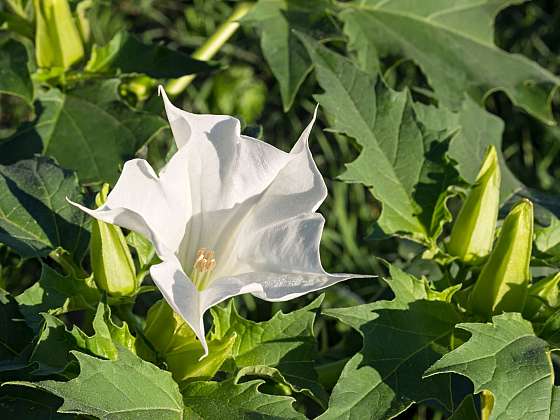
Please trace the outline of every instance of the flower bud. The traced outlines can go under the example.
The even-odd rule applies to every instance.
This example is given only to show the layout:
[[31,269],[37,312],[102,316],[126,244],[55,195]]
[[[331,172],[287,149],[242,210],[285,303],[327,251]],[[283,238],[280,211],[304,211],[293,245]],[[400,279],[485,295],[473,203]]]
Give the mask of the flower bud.
[[[208,356],[201,360],[204,353],[196,336],[187,323],[162,299],[154,304],[148,311],[144,336],[161,358],[163,358],[176,381],[183,381],[189,379],[208,379],[214,376],[225,360],[231,357],[236,335],[230,335],[219,340],[215,339],[208,342],[209,350]],[[138,350],[140,355],[149,355],[149,350],[141,346]]]
[[81,38],[73,19],[67,0],[33,0],[36,23],[35,42],[36,60],[39,67],[47,68],[58,67],[66,69],[79,60],[84,56],[84,50]]
[[512,209],[504,221],[495,247],[484,266],[469,298],[469,303],[472,310],[481,315],[487,316],[503,312],[521,312],[525,303],[530,277],[529,265],[532,247],[533,225],[533,206],[529,200],[523,200]]
[[497,153],[494,146],[488,147],[483,164],[453,226],[449,244],[447,249],[450,255],[455,256],[466,263],[475,262],[489,254],[492,247],[499,206],[500,182],[500,168]]
[[545,321],[555,310],[560,304],[559,288],[558,287],[560,280],[560,273],[555,274],[547,277],[531,285],[528,291],[528,295],[523,314],[526,319],[538,321]]
[[[137,286],[136,273],[133,260],[125,238],[120,227],[95,219],[92,223],[90,250],[90,258],[95,281],[98,287],[113,296],[124,296],[133,294],[136,290]],[[105,184],[96,198],[96,203],[99,207],[105,202],[108,191],[108,184]]]

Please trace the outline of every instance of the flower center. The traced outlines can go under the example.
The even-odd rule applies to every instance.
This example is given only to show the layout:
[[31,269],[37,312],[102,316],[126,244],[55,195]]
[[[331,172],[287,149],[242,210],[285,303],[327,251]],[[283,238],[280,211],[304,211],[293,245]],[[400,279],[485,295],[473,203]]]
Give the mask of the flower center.
[[203,290],[208,284],[210,277],[211,273],[215,267],[216,263],[214,251],[206,248],[201,248],[197,250],[194,264],[193,265],[193,269],[190,276],[192,281],[198,290]]

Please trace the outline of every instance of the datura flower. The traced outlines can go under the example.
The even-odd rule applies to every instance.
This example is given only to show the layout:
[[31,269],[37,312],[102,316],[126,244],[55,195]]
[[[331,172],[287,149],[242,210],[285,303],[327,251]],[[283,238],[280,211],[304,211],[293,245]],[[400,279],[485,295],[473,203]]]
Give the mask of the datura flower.
[[150,268],[151,276],[169,304],[191,327],[208,354],[202,315],[211,307],[233,296],[248,293],[267,301],[286,301],[354,277],[369,277],[349,274],[328,274],[320,263],[319,245],[325,218],[315,211],[327,196],[326,186],[313,160],[307,143],[315,116],[288,154],[262,141],[240,134],[240,121],[229,116],[215,115],[197,115],[175,108],[160,87],[167,115],[178,150],[158,175],[145,160],[135,159],[127,162],[119,179],[104,204],[95,210],[74,204],[98,220],[118,225],[146,236],[153,244],[162,262]]

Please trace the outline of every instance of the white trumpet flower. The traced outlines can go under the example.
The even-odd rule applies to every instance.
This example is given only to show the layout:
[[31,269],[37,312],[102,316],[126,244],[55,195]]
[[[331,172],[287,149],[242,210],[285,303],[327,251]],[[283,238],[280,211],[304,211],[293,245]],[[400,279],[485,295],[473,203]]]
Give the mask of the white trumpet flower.
[[329,274],[321,267],[319,245],[325,219],[316,210],[327,195],[326,186],[313,160],[308,145],[308,139],[315,116],[290,152],[286,153],[262,141],[240,134],[240,122],[233,117],[217,115],[196,115],[176,108],[160,87],[169,121],[178,150],[158,175],[144,159],[134,159],[127,162],[117,183],[102,206],[95,210],[74,204],[95,218],[143,234],[152,242],[162,262],[151,267],[150,272],[154,281],[171,307],[184,318],[196,334],[207,355],[203,316],[209,308],[231,297],[247,293],[268,301],[286,301],[354,277],[368,277],[349,274]]

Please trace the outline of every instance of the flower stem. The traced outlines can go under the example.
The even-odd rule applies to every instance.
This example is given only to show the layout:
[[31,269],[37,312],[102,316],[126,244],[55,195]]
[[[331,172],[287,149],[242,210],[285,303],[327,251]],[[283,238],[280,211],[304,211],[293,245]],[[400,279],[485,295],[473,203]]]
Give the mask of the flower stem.
[[68,274],[77,279],[85,278],[89,275],[81,267],[74,262],[69,252],[59,247],[49,253],[49,257],[59,264],[62,267],[66,274]]
[[[250,2],[240,2],[234,9],[232,13],[217,29],[215,33],[210,36],[205,43],[198,48],[192,55],[193,58],[203,61],[207,61],[211,59],[236,31],[240,25],[238,21],[250,11],[254,4]],[[197,75],[191,74],[169,81],[165,89],[170,96],[176,96],[182,93],[190,84]]]

